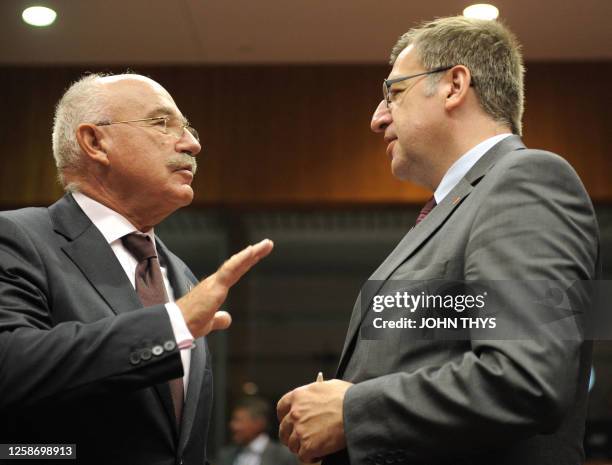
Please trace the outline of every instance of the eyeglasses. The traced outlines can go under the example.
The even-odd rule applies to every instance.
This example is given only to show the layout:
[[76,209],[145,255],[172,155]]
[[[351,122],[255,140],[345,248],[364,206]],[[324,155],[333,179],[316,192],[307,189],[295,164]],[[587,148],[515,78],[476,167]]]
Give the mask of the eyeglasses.
[[156,117],[130,120],[112,121],[97,123],[96,126],[106,126],[115,124],[143,122],[151,122],[150,126],[165,134],[173,135],[179,139],[183,136],[185,129],[199,142],[199,135],[196,129],[189,125],[188,121],[180,121],[178,118],[169,116],[160,116]]
[[454,66],[446,66],[444,67],[436,68],[429,71],[407,76],[400,77],[392,79],[384,79],[382,88],[384,99],[388,109],[392,102],[393,94],[391,91],[391,86],[396,83],[417,77],[436,73],[448,70]]

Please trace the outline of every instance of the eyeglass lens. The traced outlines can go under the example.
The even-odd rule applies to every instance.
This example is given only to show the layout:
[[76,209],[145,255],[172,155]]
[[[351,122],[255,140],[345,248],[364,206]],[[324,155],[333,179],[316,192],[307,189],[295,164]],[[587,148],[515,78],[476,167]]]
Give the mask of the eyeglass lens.
[[167,118],[169,119],[164,119],[165,125],[165,132],[174,135],[175,137],[180,138],[183,136],[184,130],[186,130],[198,141],[200,140],[197,130],[186,123],[182,123],[175,119],[171,119]]

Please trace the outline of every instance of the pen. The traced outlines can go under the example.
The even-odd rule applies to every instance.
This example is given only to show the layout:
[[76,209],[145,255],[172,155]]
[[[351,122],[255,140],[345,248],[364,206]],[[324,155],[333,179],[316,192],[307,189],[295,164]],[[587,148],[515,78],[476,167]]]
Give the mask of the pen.
[[316,377],[316,382],[323,382],[324,380],[322,372],[318,372],[317,379]]

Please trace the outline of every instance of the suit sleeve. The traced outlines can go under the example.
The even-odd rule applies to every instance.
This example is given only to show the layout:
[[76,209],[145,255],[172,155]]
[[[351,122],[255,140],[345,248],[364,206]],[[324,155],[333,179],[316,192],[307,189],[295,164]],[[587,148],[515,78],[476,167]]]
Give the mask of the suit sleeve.
[[[537,434],[556,430],[573,403],[579,383],[579,363],[586,343],[581,338],[579,320],[577,325],[569,325],[570,337],[563,340],[553,331],[543,331],[535,338],[519,340],[485,340],[472,337],[471,346],[460,359],[437,366],[424,366],[413,372],[394,373],[354,385],[347,392],[344,403],[344,423],[351,463],[365,463],[378,453],[397,450],[405,457],[416,461],[438,457],[448,457],[499,446]],[[488,174],[478,187],[488,190],[485,201],[476,214],[463,260],[465,280],[521,280],[524,286],[537,285],[535,280],[570,281],[594,279],[598,257],[598,230],[591,203],[577,175],[565,161],[555,155],[543,152],[530,151],[519,158],[505,157],[502,168]],[[509,321],[533,323],[534,308],[513,303],[512,296],[506,296],[504,317]],[[584,320],[584,313],[576,318]]]
[[[0,410],[58,400],[66,396],[95,395],[117,390],[134,390],[183,375],[182,365],[166,309],[163,305],[140,309],[92,322],[65,322],[54,325],[52,315],[58,309],[50,308],[49,297],[53,291],[53,283],[47,280],[46,266],[55,266],[43,263],[35,245],[26,231],[13,220],[5,216],[0,216]],[[160,345],[163,351],[154,355],[151,349]]]

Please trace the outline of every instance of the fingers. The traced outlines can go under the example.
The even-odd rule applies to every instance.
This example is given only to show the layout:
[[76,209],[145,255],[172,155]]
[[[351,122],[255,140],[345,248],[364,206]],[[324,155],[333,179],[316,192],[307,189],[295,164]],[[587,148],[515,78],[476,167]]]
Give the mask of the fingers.
[[231,325],[232,321],[231,315],[225,311],[217,311],[214,316],[211,331],[222,330],[227,329]]
[[277,406],[277,418],[279,422],[282,422],[285,417],[288,413],[291,407],[292,395],[293,391],[286,394],[278,401]]
[[255,255],[260,259],[268,255],[272,251],[274,244],[270,239],[264,239],[258,243],[253,246]]
[[[293,422],[290,415],[286,415],[281,422],[279,426],[279,439],[283,444],[287,445],[292,452],[297,453],[299,448],[299,440],[295,435]],[[293,436],[293,448],[290,446],[290,440]],[[295,442],[295,441],[297,441],[297,448]]]
[[229,287],[233,286],[246,272],[260,260],[269,254],[273,248],[273,243],[270,239],[266,239],[254,245],[249,246],[233,256],[223,264],[215,274],[216,278],[220,284]]
[[298,446],[298,450],[296,453],[298,456],[301,462],[306,463],[315,463],[319,461],[320,460],[316,458],[312,452],[305,447],[301,445]]
[[[279,401],[277,405],[277,416],[279,423],[279,438],[281,442],[289,447],[289,439],[293,432],[293,423],[289,412],[291,408],[291,404],[293,395],[293,390],[283,396]],[[290,448],[295,454],[297,451]]]
[[292,431],[288,439],[287,446],[291,452],[295,454],[299,454],[301,447],[300,439],[295,429],[292,429]]
[[273,250],[273,243],[268,238],[256,244],[248,247],[233,256],[220,267],[218,271],[201,282],[191,291],[176,302],[182,312],[190,332],[196,337],[206,335],[212,331],[225,329],[231,325],[231,318],[229,314],[218,310],[227,297],[230,287],[234,284],[254,265],[262,258],[268,255]]

